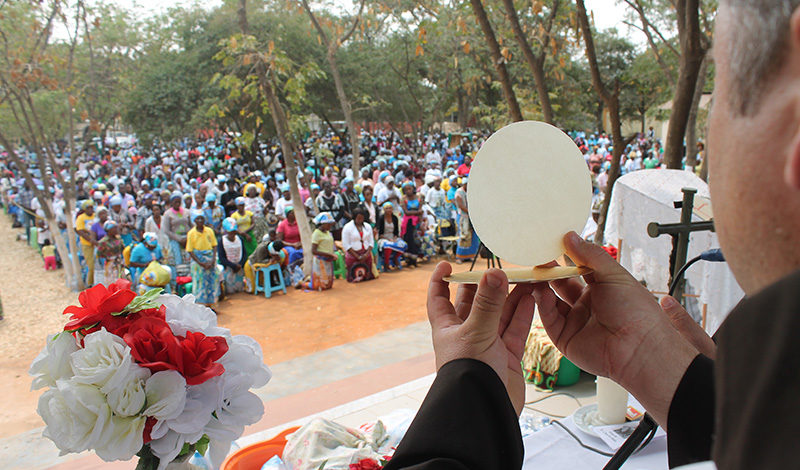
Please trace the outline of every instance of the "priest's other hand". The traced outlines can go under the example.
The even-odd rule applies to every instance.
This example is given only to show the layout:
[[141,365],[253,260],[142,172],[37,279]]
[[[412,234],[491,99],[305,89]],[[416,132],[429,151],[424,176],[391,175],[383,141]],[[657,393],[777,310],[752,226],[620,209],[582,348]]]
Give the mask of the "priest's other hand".
[[572,231],[564,239],[568,255],[577,265],[591,268],[594,272],[584,277],[586,284],[574,279],[535,284],[533,292],[545,330],[559,350],[580,368],[591,373],[611,378],[632,393],[662,426],[666,428],[666,420],[671,400],[684,373],[698,352],[672,325],[651,293],[599,246],[583,240]]
[[713,340],[706,332],[688,313],[677,300],[670,296],[665,296],[660,300],[660,304],[663,310],[668,316],[673,327],[702,354],[712,359],[716,358],[716,345]]
[[436,267],[432,275],[428,291],[427,310],[432,329],[437,370],[447,363],[456,359],[469,358],[484,362],[494,370],[504,384],[517,414],[521,413],[525,398],[525,383],[521,368],[521,361],[533,316],[535,305],[532,295],[533,285],[520,283],[509,295],[507,277],[501,270],[493,269],[485,273],[478,286],[472,285],[460,285],[455,298],[455,304],[451,303],[449,284],[443,278],[451,273],[453,267],[443,262]]

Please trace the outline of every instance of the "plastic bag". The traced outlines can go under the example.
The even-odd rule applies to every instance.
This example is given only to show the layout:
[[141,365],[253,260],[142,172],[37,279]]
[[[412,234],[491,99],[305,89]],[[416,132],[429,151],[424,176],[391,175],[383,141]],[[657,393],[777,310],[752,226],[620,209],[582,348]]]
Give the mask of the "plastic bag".
[[171,281],[171,274],[169,270],[156,261],[151,261],[140,276],[140,282],[151,287],[164,287]]
[[319,468],[324,464],[325,470],[349,470],[351,464],[357,464],[364,460],[372,460],[378,463],[383,460],[383,456],[376,451],[381,445],[373,441],[374,437],[383,438],[382,425],[377,433],[373,431],[369,436],[357,430],[351,429],[329,420],[317,418],[302,427],[288,437],[287,442],[283,455],[283,460],[289,468],[298,469],[314,469]]

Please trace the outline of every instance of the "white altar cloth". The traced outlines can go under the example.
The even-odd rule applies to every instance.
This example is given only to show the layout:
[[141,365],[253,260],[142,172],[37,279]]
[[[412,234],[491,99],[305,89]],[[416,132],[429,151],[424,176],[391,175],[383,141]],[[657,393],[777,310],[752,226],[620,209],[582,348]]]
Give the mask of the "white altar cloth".
[[[552,424],[522,439],[525,451],[523,470],[539,470],[543,469],[554,470],[601,470],[610,458],[583,448],[570,435],[557,425]],[[625,470],[668,470],[666,437],[662,435],[656,437],[641,451],[631,456],[627,462],[621,467]],[[582,432],[574,423],[571,416],[559,421],[567,427],[587,445],[606,452],[614,453],[601,439]]]

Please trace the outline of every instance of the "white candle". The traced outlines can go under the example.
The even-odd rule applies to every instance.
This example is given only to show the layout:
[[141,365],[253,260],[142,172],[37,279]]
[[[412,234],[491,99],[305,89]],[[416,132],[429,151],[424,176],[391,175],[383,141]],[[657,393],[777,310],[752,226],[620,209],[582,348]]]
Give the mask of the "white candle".
[[610,379],[598,376],[597,379],[597,388],[598,418],[605,424],[620,424],[625,422],[625,417],[627,409],[628,393],[625,389]]

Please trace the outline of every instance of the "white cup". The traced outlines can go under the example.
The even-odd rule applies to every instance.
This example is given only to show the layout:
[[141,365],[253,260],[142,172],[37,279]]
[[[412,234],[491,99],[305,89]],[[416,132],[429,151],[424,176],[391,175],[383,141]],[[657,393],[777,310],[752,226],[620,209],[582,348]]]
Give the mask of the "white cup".
[[597,379],[597,391],[598,413],[599,420],[606,424],[619,424],[624,423],[627,409],[628,397],[628,391],[610,379],[598,376]]

